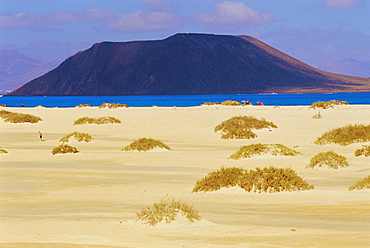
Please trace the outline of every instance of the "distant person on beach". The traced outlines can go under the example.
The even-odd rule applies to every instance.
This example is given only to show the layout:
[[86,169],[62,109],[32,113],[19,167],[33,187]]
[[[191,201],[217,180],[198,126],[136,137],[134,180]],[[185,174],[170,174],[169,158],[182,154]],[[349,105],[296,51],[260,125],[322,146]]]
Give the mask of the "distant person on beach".
[[40,140],[43,141],[43,136],[41,132],[39,130],[38,134],[39,133]]
[[264,106],[264,103],[259,101],[256,103],[260,106]]
[[244,100],[242,101],[243,105],[249,105],[251,103],[247,100]]

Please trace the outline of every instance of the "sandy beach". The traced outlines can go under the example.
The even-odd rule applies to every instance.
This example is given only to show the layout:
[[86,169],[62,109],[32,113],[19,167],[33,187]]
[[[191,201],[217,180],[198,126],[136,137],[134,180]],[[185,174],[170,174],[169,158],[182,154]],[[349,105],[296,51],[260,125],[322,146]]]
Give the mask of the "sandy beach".
[[[370,174],[370,157],[355,157],[354,152],[364,144],[359,143],[343,146],[334,144],[318,145],[312,143],[327,130],[351,124],[370,124],[370,105],[344,105],[329,109],[311,109],[307,106],[226,106],[214,105],[193,107],[137,107],[110,109],[100,109],[96,107],[72,108],[0,108],[8,111],[31,114],[40,117],[44,120],[36,124],[10,124],[0,119],[0,146],[9,152],[0,156],[0,247],[13,248],[43,247],[47,248],[148,247],[352,247],[370,247],[370,190],[360,190],[348,191],[348,187]],[[249,193],[237,187],[227,188],[207,193],[191,193],[196,181],[223,166],[250,169],[271,166],[282,168],[290,167],[314,186],[313,190],[273,193]],[[194,206],[203,219],[189,223],[182,217],[169,224],[162,223],[153,227],[137,221],[136,212],[152,205],[165,196],[170,196]],[[221,133],[214,133],[214,127],[223,121],[238,115],[261,117],[276,124],[279,128],[256,130],[257,138],[245,140],[221,140]],[[291,157],[263,155],[239,160],[228,159],[239,147],[255,143],[275,144],[279,143],[299,151],[302,155]],[[321,168],[313,169],[306,168],[313,156],[320,152],[332,150],[348,158],[350,167],[338,169]],[[59,139],[74,131],[89,133],[95,140],[89,143],[71,140],[70,144],[78,149],[80,153],[52,155],[51,150],[60,144]],[[158,139],[171,147],[172,151],[156,149],[148,152],[126,152],[120,150],[142,136]],[[75,120],[83,116],[94,117],[111,116],[121,120],[121,124],[97,125],[93,124],[73,125]],[[320,111],[323,119],[311,118]],[[38,131],[42,131],[44,141],[40,141]]]

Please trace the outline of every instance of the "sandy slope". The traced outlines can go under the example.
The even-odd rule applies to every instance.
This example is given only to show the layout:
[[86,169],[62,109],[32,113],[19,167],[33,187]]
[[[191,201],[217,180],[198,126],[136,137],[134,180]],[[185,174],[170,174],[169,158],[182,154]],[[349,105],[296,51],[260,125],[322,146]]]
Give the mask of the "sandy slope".
[[[81,108],[5,108],[10,111],[34,114],[41,117],[43,121],[37,124],[6,124],[0,119],[0,146],[8,150],[9,154],[0,154],[0,247],[187,247],[368,247],[370,240],[370,190],[348,191],[348,187],[358,180],[370,174],[370,158],[354,157],[354,152],[362,144],[353,144],[348,146],[330,145],[320,146],[312,143],[316,138],[329,129],[350,124],[370,122],[370,106],[349,106],[321,110],[322,120],[311,119],[319,111],[302,106],[276,108],[251,106],[241,107],[207,106],[183,108],[139,108],[117,109]],[[223,189],[212,193],[191,193],[195,181],[222,166],[237,166],[250,169],[272,165],[278,167],[291,167],[315,186],[315,190],[269,194],[248,193],[236,188]],[[193,204],[202,217],[201,221],[189,224],[182,220],[172,223],[150,227],[137,222],[135,213],[143,208],[151,205],[167,195]],[[212,131],[217,124],[235,115],[250,115],[267,119],[277,125],[278,129],[256,131],[259,137],[252,140],[220,140],[220,134]],[[280,143],[299,151],[304,155],[293,157],[281,157],[263,156],[235,161],[227,158],[241,146],[253,143]],[[352,166],[342,169],[306,169],[310,159],[319,152],[333,150],[347,157]],[[59,145],[58,139],[74,131],[90,133],[96,139],[91,143],[80,143],[73,140],[71,144],[80,150],[79,154],[52,155],[50,150]],[[162,141],[171,147],[174,151],[124,152],[120,150],[132,141],[142,137],[151,137]],[[122,124],[73,126],[73,121],[82,116],[96,117],[111,116],[121,119]],[[45,141],[39,141],[38,131],[43,132]]]

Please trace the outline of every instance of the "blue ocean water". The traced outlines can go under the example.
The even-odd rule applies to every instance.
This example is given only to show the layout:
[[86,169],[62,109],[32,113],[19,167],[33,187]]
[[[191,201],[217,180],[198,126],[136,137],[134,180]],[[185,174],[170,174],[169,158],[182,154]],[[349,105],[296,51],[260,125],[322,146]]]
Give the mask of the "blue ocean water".
[[319,101],[340,100],[349,102],[351,104],[370,104],[370,91],[363,93],[315,93],[293,94],[226,94],[204,95],[154,95],[132,96],[52,96],[44,97],[40,96],[26,97],[22,97],[6,96],[0,97],[0,104],[5,104],[10,107],[18,107],[22,105],[25,107],[34,107],[40,105],[47,107],[74,107],[80,104],[90,104],[93,106],[99,106],[104,103],[124,103],[131,107],[150,107],[154,105],[161,107],[169,107],[176,106],[181,107],[198,106],[205,102],[221,102],[227,100],[241,101],[248,100],[255,105],[259,100],[266,105],[292,106],[295,105],[310,105],[314,102]]

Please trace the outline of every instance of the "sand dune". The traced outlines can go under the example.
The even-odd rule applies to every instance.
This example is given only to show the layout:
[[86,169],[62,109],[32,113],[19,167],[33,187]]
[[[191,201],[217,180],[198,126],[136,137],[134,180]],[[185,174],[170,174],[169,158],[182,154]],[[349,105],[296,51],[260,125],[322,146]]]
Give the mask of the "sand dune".
[[[358,143],[347,146],[331,145],[320,146],[313,143],[324,131],[349,124],[370,124],[370,105],[347,105],[321,111],[323,119],[311,119],[319,111],[305,106],[284,107],[260,106],[229,107],[225,106],[210,106],[166,108],[162,107],[109,109],[89,108],[3,108],[10,111],[26,113],[41,117],[43,121],[36,124],[11,124],[0,121],[1,147],[7,150],[8,154],[0,154],[0,247],[95,248],[100,247],[368,247],[370,240],[370,190],[347,191],[350,185],[370,174],[370,157],[355,157],[354,151],[363,145]],[[235,187],[207,193],[191,193],[196,181],[222,166],[252,169],[257,167],[274,166],[281,168],[290,167],[316,187],[312,190],[275,193],[249,193]],[[157,202],[166,195],[185,201],[199,211],[203,220],[189,223],[182,218],[170,224],[162,223],[154,227],[143,224],[136,220],[136,212]],[[256,131],[258,137],[251,140],[222,140],[213,130],[219,123],[236,115],[250,115],[273,122],[279,127],[270,131],[265,129]],[[294,148],[303,155],[291,157],[263,155],[237,160],[227,158],[242,146],[255,143],[280,144]],[[351,166],[337,170],[324,168],[307,169],[310,159],[319,152],[332,150],[348,158]],[[80,152],[76,154],[52,155],[51,150],[60,144],[59,139],[74,131],[88,133],[95,139],[90,143],[70,141]],[[171,147],[172,151],[156,149],[150,152],[122,152],[122,148],[143,136],[158,139]],[[83,116],[93,117],[112,116],[121,120],[122,124],[92,125],[72,125],[75,120]],[[45,141],[39,141],[38,130],[43,133]]]

